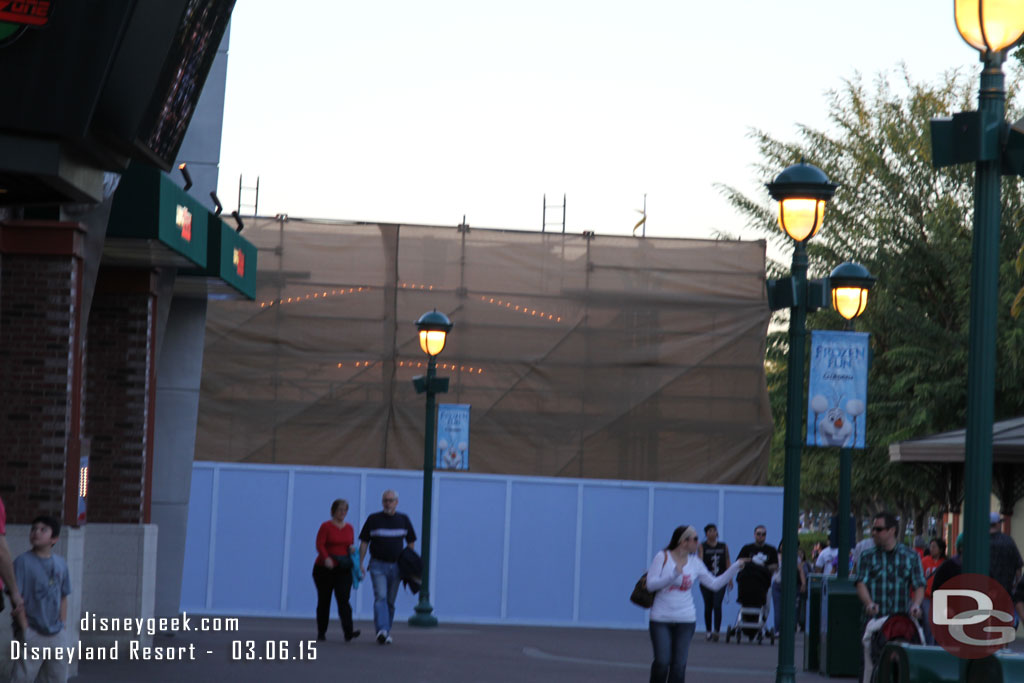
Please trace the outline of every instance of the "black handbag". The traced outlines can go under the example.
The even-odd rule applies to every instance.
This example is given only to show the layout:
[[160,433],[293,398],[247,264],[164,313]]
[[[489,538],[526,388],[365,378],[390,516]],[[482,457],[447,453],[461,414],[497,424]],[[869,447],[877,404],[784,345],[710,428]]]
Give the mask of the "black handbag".
[[646,583],[647,573],[645,572],[636,583],[630,597],[630,601],[640,607],[647,609],[652,607],[654,600],[655,594],[647,590]]
[[[646,571],[636,583],[630,597],[630,601],[640,607],[647,609],[651,608],[653,605],[655,594],[647,589],[646,583],[647,573]],[[662,570],[667,562],[668,554],[666,551]]]

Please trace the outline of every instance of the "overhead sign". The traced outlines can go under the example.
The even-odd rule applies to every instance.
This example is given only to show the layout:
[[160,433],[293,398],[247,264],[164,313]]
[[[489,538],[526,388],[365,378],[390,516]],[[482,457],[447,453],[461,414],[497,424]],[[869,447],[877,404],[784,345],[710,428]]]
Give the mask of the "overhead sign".
[[208,274],[219,278],[248,299],[253,299],[255,295],[257,268],[257,248],[218,216],[207,212],[209,224],[208,234],[209,244],[206,270]]
[[49,22],[54,2],[50,0],[0,0],[0,47],[16,40],[28,28],[40,28],[46,26]]
[[195,266],[205,268],[208,264],[208,210],[196,199],[176,185],[168,176],[155,168],[141,163],[135,163],[123,174],[116,193],[107,230],[107,238],[125,238],[151,241],[162,254],[174,256],[169,260],[165,258],[162,265]]
[[811,357],[808,395],[807,446],[832,446],[865,449],[868,357],[868,333],[813,330],[811,337]]

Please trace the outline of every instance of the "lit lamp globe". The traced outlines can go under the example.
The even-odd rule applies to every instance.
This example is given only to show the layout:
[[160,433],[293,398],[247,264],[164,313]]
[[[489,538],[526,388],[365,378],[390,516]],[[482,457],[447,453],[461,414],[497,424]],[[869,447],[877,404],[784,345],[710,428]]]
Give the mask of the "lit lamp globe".
[[832,306],[845,320],[852,320],[863,313],[867,305],[868,293],[876,280],[863,265],[850,262],[845,262],[836,267],[830,274],[829,281],[831,292]]
[[434,310],[424,314],[417,320],[416,324],[419,334],[419,343],[423,352],[432,357],[439,355],[445,347],[447,335],[453,327],[453,323],[444,314]]
[[781,229],[795,242],[802,243],[814,236],[820,228],[823,222],[826,203],[832,198],[838,185],[830,182],[824,172],[812,165],[801,162],[791,166],[782,171],[773,182],[766,185],[771,197],[778,202],[778,222]]
[[1002,51],[1016,43],[1024,33],[1024,0],[955,0],[954,5],[955,20],[958,31],[963,39],[970,45],[983,53]]

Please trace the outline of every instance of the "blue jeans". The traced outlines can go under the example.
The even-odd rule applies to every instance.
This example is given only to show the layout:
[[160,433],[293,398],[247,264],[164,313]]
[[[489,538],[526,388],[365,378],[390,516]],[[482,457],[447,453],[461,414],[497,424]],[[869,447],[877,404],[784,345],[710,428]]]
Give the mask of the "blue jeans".
[[661,622],[652,620],[648,625],[654,653],[650,679],[650,683],[683,683],[685,679],[685,671],[690,643],[695,631],[696,622]]
[[397,563],[383,562],[372,558],[367,566],[372,582],[374,594],[374,620],[376,631],[390,632],[393,622],[396,599],[400,582],[400,575]]

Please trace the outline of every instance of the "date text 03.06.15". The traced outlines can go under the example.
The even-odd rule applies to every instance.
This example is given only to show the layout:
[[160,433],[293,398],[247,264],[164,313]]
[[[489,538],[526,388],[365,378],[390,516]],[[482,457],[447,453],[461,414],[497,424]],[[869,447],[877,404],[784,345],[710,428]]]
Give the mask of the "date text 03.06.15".
[[284,661],[315,660],[317,655],[315,640],[306,640],[293,643],[286,640],[268,640],[264,641],[246,640],[231,640],[231,659],[235,661]]

